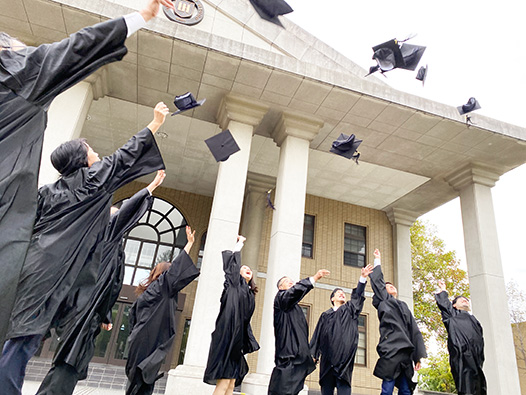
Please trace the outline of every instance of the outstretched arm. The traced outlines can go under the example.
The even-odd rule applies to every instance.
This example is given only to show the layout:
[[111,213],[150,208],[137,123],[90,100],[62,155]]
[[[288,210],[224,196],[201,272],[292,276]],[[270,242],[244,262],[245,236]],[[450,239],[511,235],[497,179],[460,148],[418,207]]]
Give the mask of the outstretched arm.
[[193,232],[192,229],[191,230],[190,226],[186,226],[186,229],[187,243],[184,248],[184,250],[188,255],[195,241],[195,229]]
[[147,22],[157,15],[159,11],[161,5],[165,6],[168,8],[175,10],[175,6],[173,2],[169,0],[149,0],[146,6],[139,12],[146,22]]
[[281,309],[285,310],[289,310],[295,305],[314,287],[314,283],[323,277],[327,276],[331,273],[327,270],[321,269],[314,275],[309,278],[301,280],[288,289],[283,292],[278,293],[278,297]]
[[158,170],[156,176],[152,182],[146,187],[151,195],[152,195],[154,190],[160,185],[161,185],[166,175],[165,170]]
[[147,127],[154,135],[164,123],[167,115],[169,113],[169,109],[168,108],[163,102],[158,102],[154,109],[154,117],[153,119]]
[[374,293],[373,304],[376,307],[381,301],[386,300],[390,297],[386,289],[386,286],[381,268],[381,255],[379,250],[375,248],[374,255],[374,268],[371,274],[370,273],[371,284]]
[[354,313],[357,317],[362,311],[365,299],[364,295],[365,287],[367,279],[372,272],[373,266],[369,264],[365,267],[361,269],[361,276],[359,280],[358,284],[356,288],[352,293],[350,302],[354,309]]
[[438,283],[439,292],[435,293],[435,298],[437,305],[440,310],[442,317],[443,321],[448,320],[453,314],[453,307],[451,301],[449,300],[449,296],[446,290],[446,285],[444,281],[440,280]]

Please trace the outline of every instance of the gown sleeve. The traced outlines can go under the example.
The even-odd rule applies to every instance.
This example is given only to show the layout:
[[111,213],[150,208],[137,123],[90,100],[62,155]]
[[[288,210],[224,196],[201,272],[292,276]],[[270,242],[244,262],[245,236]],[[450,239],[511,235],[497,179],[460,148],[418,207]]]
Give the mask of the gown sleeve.
[[165,168],[161,154],[154,137],[151,131],[147,127],[134,136],[123,146],[109,156],[103,157],[100,161],[93,164],[89,169],[87,180],[87,186],[88,194],[90,189],[96,190],[103,187],[108,193],[112,193],[122,186],[140,177],[161,169]]
[[122,203],[121,209],[111,216],[108,235],[105,241],[108,242],[120,242],[124,234],[138,222],[143,215],[147,212],[151,205],[153,199],[148,190],[144,188]]
[[442,320],[445,321],[449,320],[452,317],[453,313],[453,307],[451,302],[448,297],[449,297],[448,293],[445,291],[443,291],[435,295],[435,297],[437,305],[440,311],[442,316]]
[[284,311],[290,310],[292,308],[300,301],[301,301],[308,292],[314,288],[308,277],[298,282],[291,287],[287,290],[278,293],[277,298],[278,299],[280,308]]
[[43,44],[38,47],[31,47],[18,51],[10,51],[2,56],[0,67],[4,69],[2,83],[27,100],[41,106],[46,106],[58,95],[107,63],[121,60],[128,51],[124,45],[127,33],[127,27],[123,17],[84,28],[61,41],[50,44]]
[[177,293],[185,287],[192,281],[199,276],[200,272],[194,264],[192,260],[183,249],[173,261],[167,272],[159,278],[161,288],[167,292],[170,297],[175,297]]
[[350,301],[349,301],[353,308],[354,316],[355,318],[359,316],[363,308],[365,299],[364,294],[365,287],[365,283],[359,282],[356,288],[352,292]]
[[380,264],[374,268],[372,273],[368,276],[371,280],[371,285],[374,293],[373,300],[373,305],[376,309],[380,303],[388,299],[393,296],[388,294],[385,283],[383,275]]
[[423,337],[415,319],[408,309],[410,318],[410,326],[412,341],[414,348],[413,356],[413,360],[415,363],[419,362],[422,358],[426,358],[427,354]]
[[309,345],[310,349],[311,356],[317,361],[319,360],[321,354],[320,343],[320,337],[323,332],[324,328],[324,323],[325,313],[322,313],[319,319],[312,337]]
[[226,250],[222,252],[223,264],[223,268],[225,276],[225,281],[228,285],[233,286],[240,283],[239,282],[241,263],[240,251],[234,252]]

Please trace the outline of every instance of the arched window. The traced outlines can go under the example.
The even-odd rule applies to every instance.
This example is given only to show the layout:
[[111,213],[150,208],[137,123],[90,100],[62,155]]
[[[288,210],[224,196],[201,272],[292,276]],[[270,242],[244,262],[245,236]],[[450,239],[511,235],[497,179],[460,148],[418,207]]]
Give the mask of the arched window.
[[154,197],[152,207],[130,231],[125,237],[125,267],[124,284],[136,286],[147,277],[154,265],[162,261],[171,261],[184,247],[187,241],[185,228],[187,224],[186,220],[176,207],[162,199]]

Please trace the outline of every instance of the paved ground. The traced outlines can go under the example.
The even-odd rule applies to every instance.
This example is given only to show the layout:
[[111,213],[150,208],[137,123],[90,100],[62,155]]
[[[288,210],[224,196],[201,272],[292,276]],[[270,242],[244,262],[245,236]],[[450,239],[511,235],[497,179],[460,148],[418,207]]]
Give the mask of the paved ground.
[[[90,387],[82,386],[77,386],[74,392],[74,395],[123,395],[124,391],[120,390],[99,388]],[[22,395],[35,395],[40,385],[40,382],[30,381],[25,381],[22,391]]]

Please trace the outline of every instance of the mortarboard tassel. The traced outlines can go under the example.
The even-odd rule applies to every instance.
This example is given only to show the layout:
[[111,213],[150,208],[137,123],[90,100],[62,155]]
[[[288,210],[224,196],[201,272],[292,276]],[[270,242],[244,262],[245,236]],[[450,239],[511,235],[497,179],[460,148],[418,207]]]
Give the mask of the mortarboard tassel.
[[276,209],[271,200],[271,195],[272,189],[271,189],[267,191],[267,198],[266,196],[267,202],[267,207],[269,207],[274,210]]
[[361,154],[359,151],[356,151],[352,158],[351,159],[355,161],[358,166],[359,164],[358,160]]
[[468,128],[472,125],[476,125],[472,120],[470,116],[466,115],[466,122],[465,122]]

